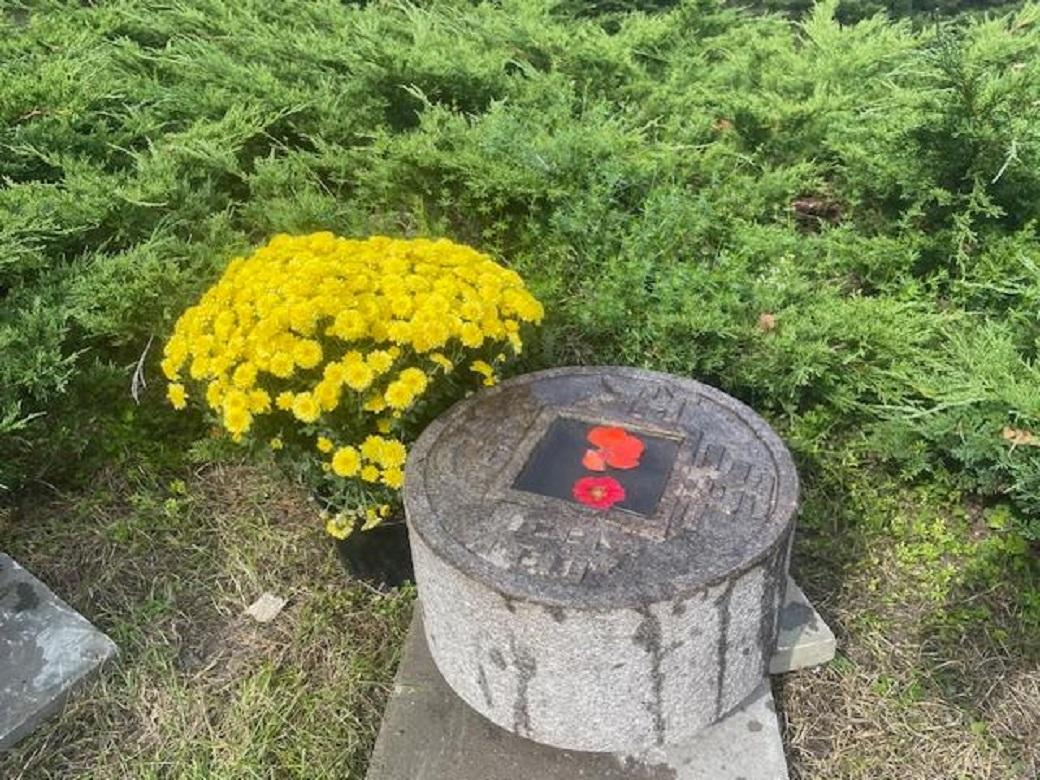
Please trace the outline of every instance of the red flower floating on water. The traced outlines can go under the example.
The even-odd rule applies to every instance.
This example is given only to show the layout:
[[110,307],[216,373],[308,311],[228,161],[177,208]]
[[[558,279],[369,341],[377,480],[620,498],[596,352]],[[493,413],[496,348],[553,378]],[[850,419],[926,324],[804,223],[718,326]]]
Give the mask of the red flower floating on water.
[[641,440],[617,426],[599,426],[591,429],[587,436],[588,441],[598,448],[586,450],[582,462],[585,468],[594,471],[604,471],[608,467],[620,469],[631,469],[637,467],[645,446]]
[[598,509],[608,509],[616,503],[624,500],[626,495],[623,487],[618,481],[611,477],[582,477],[575,482],[572,489],[573,496],[579,502],[587,506]]

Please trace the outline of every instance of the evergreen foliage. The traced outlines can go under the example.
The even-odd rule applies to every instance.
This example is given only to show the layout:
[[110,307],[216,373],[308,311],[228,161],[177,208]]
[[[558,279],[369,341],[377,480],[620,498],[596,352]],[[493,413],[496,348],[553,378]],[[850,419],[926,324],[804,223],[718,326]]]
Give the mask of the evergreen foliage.
[[[835,15],[836,19],[846,25],[880,14],[895,18],[909,17],[919,22],[926,22],[961,15],[984,15],[988,13],[1009,12],[1021,6],[1020,0],[839,0]],[[784,14],[793,18],[798,18],[810,12],[814,5],[813,0],[756,0],[742,4],[753,9]]]
[[[13,487],[73,457],[91,442],[82,429],[121,395],[149,337],[164,338],[181,309],[216,278],[227,259],[279,233],[330,229],[340,234],[447,235],[513,263],[547,306],[544,337],[530,367],[572,363],[626,363],[696,376],[731,391],[770,415],[794,443],[805,468],[837,449],[889,464],[908,479],[952,472],[961,489],[1014,499],[1022,543],[1039,536],[1040,469],[1040,368],[1040,242],[1040,6],[1030,2],[1012,15],[918,28],[876,16],[851,26],[837,23],[835,1],[820,4],[798,24],[697,0],[627,14],[620,3],[603,3],[609,26],[585,4],[531,0],[343,3],[120,0],[92,6],[44,1],[6,12],[0,31],[0,482]],[[145,362],[147,376],[158,377],[154,349]]]

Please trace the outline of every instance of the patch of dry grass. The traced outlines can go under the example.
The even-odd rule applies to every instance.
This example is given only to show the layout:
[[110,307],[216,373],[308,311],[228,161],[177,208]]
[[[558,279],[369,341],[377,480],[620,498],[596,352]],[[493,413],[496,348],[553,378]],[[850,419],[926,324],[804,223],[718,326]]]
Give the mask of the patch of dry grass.
[[[121,657],[69,704],[61,718],[0,759],[0,776],[5,778],[288,777],[363,777],[407,620],[410,591],[382,594],[345,577],[304,493],[266,469],[224,465],[208,467],[180,483],[157,484],[142,477],[101,479],[90,494],[62,497],[22,509],[8,520],[11,553],[120,644]],[[289,599],[286,609],[270,624],[258,624],[241,612],[265,590]]]

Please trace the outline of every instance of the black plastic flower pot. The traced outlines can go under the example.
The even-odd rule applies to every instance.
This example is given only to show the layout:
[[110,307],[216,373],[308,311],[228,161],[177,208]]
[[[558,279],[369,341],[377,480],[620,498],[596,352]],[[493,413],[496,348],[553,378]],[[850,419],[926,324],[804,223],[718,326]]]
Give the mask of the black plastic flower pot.
[[336,541],[337,551],[343,565],[349,575],[379,588],[392,588],[414,579],[406,524],[402,521],[384,523],[368,531],[357,530],[345,539]]

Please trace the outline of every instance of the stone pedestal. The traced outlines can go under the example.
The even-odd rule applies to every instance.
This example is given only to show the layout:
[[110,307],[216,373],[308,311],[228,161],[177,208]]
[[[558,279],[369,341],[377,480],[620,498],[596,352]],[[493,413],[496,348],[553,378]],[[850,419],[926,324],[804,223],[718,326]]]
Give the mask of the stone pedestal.
[[0,750],[9,748],[33,730],[40,722],[60,709],[70,691],[89,676],[117,650],[112,642],[8,556],[0,553]]
[[[636,753],[589,753],[554,748],[519,737],[487,721],[455,695],[442,678],[429,653],[417,604],[366,780],[516,780],[520,778],[552,780],[788,780],[777,713],[768,682],[758,688],[740,708],[681,744],[652,748]],[[820,663],[834,656],[833,635],[794,583],[788,582],[786,606],[807,619],[799,625],[816,626],[811,633],[802,633],[795,626],[786,633],[787,644],[773,656],[769,665],[778,672],[788,671],[784,659],[807,659],[801,640],[806,640]]]
[[424,605],[424,631],[431,655],[445,681],[473,709],[511,733],[548,745],[580,751],[633,753],[682,743],[741,706],[763,684],[776,640],[798,493],[797,478],[787,449],[767,424],[750,409],[721,392],[694,381],[635,369],[577,368],[548,371],[521,377],[462,402],[431,425],[412,449],[406,473],[405,500],[417,586]]

